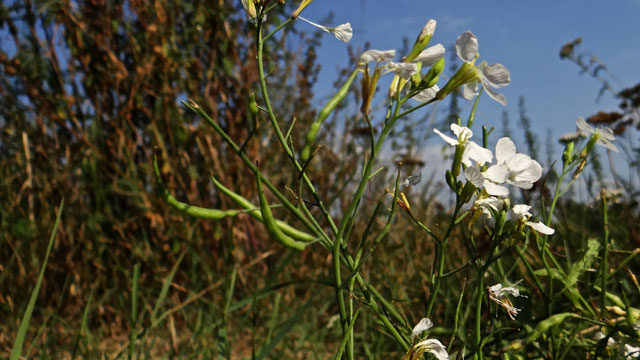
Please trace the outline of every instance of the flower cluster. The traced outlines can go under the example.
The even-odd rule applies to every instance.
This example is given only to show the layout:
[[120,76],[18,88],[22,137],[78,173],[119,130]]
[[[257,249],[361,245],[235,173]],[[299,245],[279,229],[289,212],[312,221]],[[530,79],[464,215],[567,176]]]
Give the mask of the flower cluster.
[[[504,137],[498,140],[495,153],[496,163],[488,167],[486,166],[493,161],[493,153],[488,149],[482,147],[470,140],[474,133],[468,128],[455,124],[451,124],[451,131],[457,136],[453,139],[436,129],[433,131],[449,144],[456,147],[456,158],[454,162],[452,173],[457,175],[457,170],[460,164],[455,164],[459,157],[460,162],[466,166],[464,173],[465,179],[478,188],[485,189],[474,204],[474,208],[491,217],[492,212],[502,211],[504,206],[504,200],[509,194],[509,190],[506,185],[510,185],[524,189],[531,189],[533,185],[542,175],[543,170],[539,163],[526,154],[517,153],[515,145],[510,138]],[[554,230],[539,222],[535,223],[528,220],[533,216],[529,211],[530,207],[526,205],[515,205],[511,212],[514,216],[514,220],[519,224],[527,225],[536,231],[548,235],[554,234]]]

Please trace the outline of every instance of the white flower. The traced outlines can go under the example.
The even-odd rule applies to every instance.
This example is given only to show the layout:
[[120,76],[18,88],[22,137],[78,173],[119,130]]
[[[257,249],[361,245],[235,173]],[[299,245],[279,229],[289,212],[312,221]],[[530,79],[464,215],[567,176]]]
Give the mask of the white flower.
[[[520,309],[514,307],[510,300],[505,295],[510,295],[514,297],[518,297],[522,296],[519,291],[515,286],[509,287],[503,287],[501,283],[489,287],[489,298],[505,309],[512,320],[515,320],[515,318],[520,311]],[[518,281],[515,285],[517,285]]]
[[624,344],[620,349],[626,359],[634,359],[640,357],[640,347],[631,346],[631,345],[622,343]]
[[418,67],[415,63],[393,62],[389,62],[385,67],[386,70],[385,73],[392,72],[399,76],[400,78],[407,79],[418,72]]
[[413,328],[412,333],[412,341],[414,341],[416,337],[417,337],[423,332],[429,329],[433,326],[433,324],[430,319],[426,318],[424,318],[420,320],[420,322]]
[[413,185],[417,185],[421,180],[421,172],[418,172],[413,174],[408,177],[401,183],[400,184],[401,187],[407,187]]
[[595,129],[588,124],[582,116],[577,119],[577,126],[582,132],[594,134],[592,135],[596,137],[596,143],[608,149],[618,152],[617,147],[610,142],[615,140],[615,137],[611,129],[607,127]]
[[368,50],[363,53],[360,57],[360,62],[364,63],[368,63],[373,61],[378,62],[388,62],[394,60],[396,54],[396,50]]
[[475,211],[480,211],[484,214],[488,216],[489,219],[493,218],[491,210],[496,212],[501,211],[504,205],[504,201],[500,198],[493,196],[489,196],[489,197],[478,199],[474,202],[473,207]]
[[462,157],[462,163],[468,166],[472,165],[471,160],[475,161],[481,166],[488,162],[492,162],[493,155],[489,149],[486,149],[469,140],[472,137],[473,133],[469,128],[460,126],[454,123],[452,123],[450,127],[452,132],[458,137],[455,139],[445,135],[437,129],[433,131],[440,136],[444,141],[453,146],[463,145],[465,148]]
[[506,183],[512,185],[525,189],[530,189],[533,185],[542,175],[542,168],[538,162],[532,159],[527,154],[516,153],[515,145],[511,139],[506,136],[498,140],[496,147],[496,156],[497,164],[493,165],[482,175],[491,182],[485,182],[485,189],[490,195],[499,196],[508,196],[508,189],[500,184]]
[[[502,94],[495,92],[493,88],[500,88],[510,83],[510,74],[507,68],[500,64],[496,64],[488,65],[486,61],[482,61],[479,66],[475,67],[480,82],[489,96],[501,104],[506,106],[506,97]],[[478,55],[478,40],[472,32],[466,31],[457,38],[456,43],[456,47],[457,55],[467,64],[473,65]],[[467,100],[471,100],[477,93],[478,81],[473,81],[463,85],[463,95]]]
[[339,25],[336,27],[328,27],[317,24],[302,17],[298,15],[298,18],[314,26],[315,26],[328,33],[332,33],[339,41],[345,42],[349,42],[352,37],[353,33],[352,28],[349,22]]
[[529,220],[532,215],[529,211],[531,207],[523,204],[519,204],[514,206],[512,209],[513,214],[517,217],[518,221],[519,221],[530,227],[541,234],[550,235],[554,234],[555,230],[547,226],[541,222],[534,223]]
[[[433,354],[438,360],[448,360],[449,356],[445,346],[437,339],[426,339],[415,345],[413,349],[415,354],[420,354],[420,356],[426,352]],[[419,359],[419,357],[415,359]]]

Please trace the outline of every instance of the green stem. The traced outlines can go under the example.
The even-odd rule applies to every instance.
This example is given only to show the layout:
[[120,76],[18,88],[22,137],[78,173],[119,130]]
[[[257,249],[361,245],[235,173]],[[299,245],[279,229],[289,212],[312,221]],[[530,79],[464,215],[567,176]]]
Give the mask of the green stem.
[[604,232],[602,244],[603,252],[601,263],[601,307],[600,312],[602,317],[605,310],[606,302],[606,295],[608,271],[609,233],[608,222],[607,205],[605,193],[603,189],[601,192],[602,210],[603,224]]

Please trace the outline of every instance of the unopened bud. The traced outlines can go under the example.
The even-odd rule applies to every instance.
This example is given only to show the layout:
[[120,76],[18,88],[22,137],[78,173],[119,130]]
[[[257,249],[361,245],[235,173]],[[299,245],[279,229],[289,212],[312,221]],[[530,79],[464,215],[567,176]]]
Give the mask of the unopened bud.
[[436,20],[430,19],[423,28],[420,33],[415,42],[413,47],[410,52],[405,61],[410,62],[414,60],[428,45],[431,39],[436,27]]
[[584,168],[586,164],[586,158],[583,158],[583,159],[580,163],[572,176],[573,180],[577,180],[580,174]]
[[562,156],[563,160],[565,164],[569,164],[573,162],[574,158],[573,154],[575,143],[571,140],[566,146]]
[[439,81],[439,76],[442,72],[444,68],[445,63],[445,59],[441,58],[433,65],[422,79],[419,87],[429,88],[435,85]]

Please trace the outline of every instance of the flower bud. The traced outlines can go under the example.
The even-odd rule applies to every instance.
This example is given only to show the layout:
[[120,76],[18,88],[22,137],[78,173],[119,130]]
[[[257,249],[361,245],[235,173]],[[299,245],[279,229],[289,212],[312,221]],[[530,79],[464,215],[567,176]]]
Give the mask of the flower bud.
[[291,14],[291,18],[296,19],[299,15],[313,0],[302,0],[302,1],[298,8]]
[[572,141],[567,144],[563,153],[562,158],[565,164],[569,164],[573,162],[574,159],[573,154],[575,143]]
[[430,19],[423,28],[420,33],[415,42],[413,47],[408,55],[405,60],[406,62],[410,62],[414,60],[426,47],[429,43],[435,30],[436,26],[436,20]]
[[462,203],[466,203],[470,200],[476,189],[476,188],[471,182],[467,182],[464,186],[461,193],[461,199]]
[[446,173],[445,178],[446,182],[452,191],[453,190],[454,192],[458,191],[456,189],[456,185],[457,185],[454,177],[451,172],[452,171],[447,170]]
[[422,79],[420,85],[421,88],[429,88],[435,85],[439,81],[439,76],[442,72],[444,68],[445,63],[445,59],[441,58],[433,65]]

